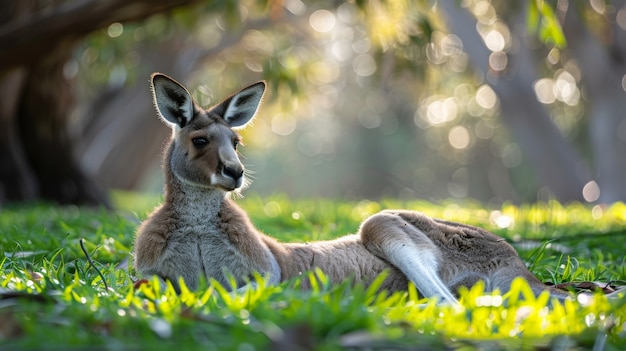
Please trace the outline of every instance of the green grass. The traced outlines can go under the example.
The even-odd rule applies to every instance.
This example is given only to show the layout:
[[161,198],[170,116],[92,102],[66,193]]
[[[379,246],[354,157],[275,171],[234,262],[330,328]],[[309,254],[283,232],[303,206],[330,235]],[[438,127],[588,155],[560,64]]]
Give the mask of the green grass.
[[[153,281],[134,287],[135,271],[125,265],[131,251],[135,228],[160,198],[116,193],[117,212],[42,204],[11,206],[0,209],[0,242],[2,248],[0,282],[0,349],[152,349],[287,350],[310,349],[328,350],[343,349],[591,349],[626,350],[626,298],[609,300],[599,293],[592,299],[550,305],[547,296],[533,297],[524,282],[517,282],[511,292],[501,297],[483,292],[480,285],[462,294],[463,311],[418,299],[415,289],[389,296],[375,294],[375,288],[327,285],[321,272],[309,272],[317,277],[321,284],[308,291],[299,291],[297,279],[269,287],[258,277],[258,289],[235,294],[212,282],[193,292],[185,290],[179,295]],[[335,237],[354,232],[365,217],[384,208],[406,208],[422,211],[432,216],[486,227],[509,240],[536,275],[547,282],[600,281],[623,285],[626,280],[626,205],[617,204],[607,208],[572,205],[564,207],[556,203],[488,210],[475,203],[379,202],[344,203],[327,200],[292,201],[283,196],[264,198],[251,196],[238,201],[248,212],[259,229],[284,241],[310,241]],[[81,237],[97,269],[92,267],[80,247]]]

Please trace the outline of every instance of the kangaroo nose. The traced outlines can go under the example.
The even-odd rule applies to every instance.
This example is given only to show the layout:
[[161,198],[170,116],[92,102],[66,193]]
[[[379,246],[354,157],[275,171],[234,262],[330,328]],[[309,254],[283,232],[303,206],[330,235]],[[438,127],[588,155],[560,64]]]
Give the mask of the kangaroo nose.
[[233,179],[236,180],[242,177],[244,172],[242,167],[238,167],[234,168],[234,167],[224,165],[223,172],[224,175]]

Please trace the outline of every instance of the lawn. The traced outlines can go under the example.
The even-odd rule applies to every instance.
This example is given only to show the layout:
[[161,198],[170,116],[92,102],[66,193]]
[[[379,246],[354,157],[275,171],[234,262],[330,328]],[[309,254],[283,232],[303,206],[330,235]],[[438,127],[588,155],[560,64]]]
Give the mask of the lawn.
[[[295,279],[276,286],[268,286],[258,277],[258,289],[232,294],[216,283],[206,282],[198,291],[183,290],[180,296],[153,281],[135,286],[136,276],[128,261],[135,230],[139,222],[159,200],[158,196],[115,193],[116,211],[60,206],[41,203],[0,208],[0,240],[3,252],[0,279],[0,349],[212,349],[227,350],[370,349],[569,349],[626,350],[626,297],[609,300],[599,291],[590,299],[571,300],[563,304],[551,303],[544,294],[536,298],[530,295],[524,282],[518,280],[510,293],[503,296],[484,293],[479,285],[461,294],[462,310],[418,299],[415,289],[389,296],[375,293],[375,288],[327,285],[321,272],[309,272],[319,278],[319,285],[308,291],[298,290],[299,280]],[[504,237],[514,245],[533,273],[545,282],[554,283],[596,281],[618,286],[626,285],[626,205],[618,204],[609,207],[563,206],[557,203],[488,209],[474,203],[397,202],[393,201],[348,203],[325,200],[291,200],[283,196],[264,198],[251,195],[238,201],[248,212],[259,229],[284,241],[310,241],[330,238],[354,232],[365,217],[384,208],[404,208],[418,210],[436,217],[482,226]]]

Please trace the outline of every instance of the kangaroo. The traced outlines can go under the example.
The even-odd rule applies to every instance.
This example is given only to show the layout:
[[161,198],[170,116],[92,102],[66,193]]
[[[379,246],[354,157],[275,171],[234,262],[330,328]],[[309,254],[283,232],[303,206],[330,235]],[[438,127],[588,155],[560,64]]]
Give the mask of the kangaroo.
[[458,304],[455,294],[461,286],[470,287],[482,279],[487,290],[509,291],[513,278],[521,277],[528,281],[535,295],[547,289],[552,296],[564,301],[569,293],[544,285],[527,269],[515,250],[501,238],[481,228],[431,218],[414,211],[388,210],[372,215],[361,224],[357,234],[347,235],[334,240],[309,243],[282,243],[256,230],[247,215],[228,195],[245,185],[245,172],[236,152],[240,139],[236,130],[249,124],[254,117],[264,95],[265,83],[261,81],[248,86],[209,109],[199,107],[184,86],[164,74],[156,73],[151,76],[153,98],[158,114],[173,129],[172,137],[164,152],[163,167],[165,175],[164,201],[138,228],[134,248],[134,263],[138,273],[145,276],[156,275],[171,282],[178,291],[179,276],[190,289],[196,289],[202,278],[213,278],[227,287],[232,276],[239,287],[249,283],[254,271],[266,276],[270,284],[275,284],[316,268],[321,269],[333,284],[349,279],[358,284],[370,285],[384,270],[388,273],[380,289],[390,292],[407,289],[408,281],[413,282],[423,297],[436,297],[445,303]]

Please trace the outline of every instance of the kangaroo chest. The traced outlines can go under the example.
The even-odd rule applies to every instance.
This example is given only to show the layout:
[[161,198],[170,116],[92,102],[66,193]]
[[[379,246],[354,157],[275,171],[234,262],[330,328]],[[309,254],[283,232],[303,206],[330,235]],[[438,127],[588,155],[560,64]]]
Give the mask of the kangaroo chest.
[[200,278],[213,279],[228,287],[230,275],[238,278],[236,281],[238,285],[242,285],[245,279],[251,275],[244,259],[225,233],[221,232],[216,223],[208,221],[194,222],[182,221],[181,226],[170,238],[168,245],[171,251],[171,258],[185,262],[179,262],[180,272],[188,285],[197,286]]

